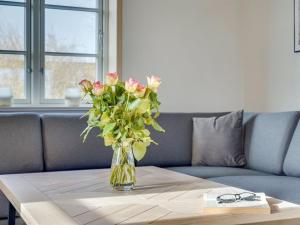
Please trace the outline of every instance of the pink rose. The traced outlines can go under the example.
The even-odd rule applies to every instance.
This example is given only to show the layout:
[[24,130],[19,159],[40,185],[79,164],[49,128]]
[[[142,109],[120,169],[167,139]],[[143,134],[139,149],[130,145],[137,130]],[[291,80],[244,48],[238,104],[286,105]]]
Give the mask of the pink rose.
[[143,97],[144,97],[146,91],[146,87],[143,85],[139,83],[134,94],[134,96],[138,98]]
[[92,90],[93,86],[91,82],[87,80],[82,80],[79,84],[82,88],[85,93],[86,93]]
[[136,90],[139,84],[139,83],[138,81],[131,78],[129,78],[129,80],[125,82],[125,90],[129,92],[130,93],[134,93]]
[[152,77],[147,77],[148,87],[150,89],[154,92],[157,93],[158,87],[159,87],[161,83],[161,79],[159,77],[155,76],[150,76]]
[[112,86],[117,84],[118,82],[118,75],[115,71],[114,73],[108,73],[106,76],[106,81],[107,85],[108,85]]
[[96,81],[93,83],[93,87],[92,92],[95,96],[99,96],[103,94],[104,90],[104,86],[100,81]]

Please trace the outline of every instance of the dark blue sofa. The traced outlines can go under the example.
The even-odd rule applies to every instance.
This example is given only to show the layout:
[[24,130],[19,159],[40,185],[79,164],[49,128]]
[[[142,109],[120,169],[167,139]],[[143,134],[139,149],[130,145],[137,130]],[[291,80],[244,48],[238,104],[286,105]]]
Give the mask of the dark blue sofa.
[[[192,117],[207,117],[224,115],[226,113],[163,113],[159,119],[160,124],[167,130],[165,134],[153,132],[151,137],[159,143],[159,146],[151,145],[145,158],[136,165],[145,166],[150,165],[162,167],[199,177],[257,192],[264,192],[271,196],[300,204],[300,126],[299,122],[300,112],[284,112],[282,113],[244,113],[244,147],[247,160],[247,165],[243,168],[209,167],[205,166],[191,167],[192,153]],[[110,167],[112,153],[111,149],[104,147],[102,139],[96,138],[96,130],[83,144],[80,134],[86,125],[85,119],[80,119],[82,112],[55,112],[15,113],[1,112],[0,117],[0,174],[22,173],[35,172],[104,168]],[[4,196],[0,194],[0,219],[7,219],[8,203]]]

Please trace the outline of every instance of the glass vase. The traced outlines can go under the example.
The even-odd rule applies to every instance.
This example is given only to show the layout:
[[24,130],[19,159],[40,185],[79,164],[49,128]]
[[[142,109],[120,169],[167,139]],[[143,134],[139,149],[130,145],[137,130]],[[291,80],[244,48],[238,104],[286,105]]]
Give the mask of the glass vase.
[[110,183],[113,188],[114,189],[120,191],[131,191],[133,188],[136,182],[135,166],[133,153],[131,147],[119,147],[114,149],[114,152],[112,160],[111,169]]

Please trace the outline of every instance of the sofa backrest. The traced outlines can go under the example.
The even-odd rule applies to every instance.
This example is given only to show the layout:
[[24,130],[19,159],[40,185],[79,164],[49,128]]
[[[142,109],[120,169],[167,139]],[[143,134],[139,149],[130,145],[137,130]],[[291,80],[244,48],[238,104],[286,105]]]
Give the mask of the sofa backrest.
[[291,176],[300,177],[300,122],[298,122],[298,124],[292,138],[289,148],[287,152],[286,157],[284,161],[283,170],[286,175]]
[[40,119],[39,115],[30,113],[0,113],[0,174],[19,173],[35,172],[39,172],[43,171],[43,154],[42,145],[41,126]]
[[296,126],[299,119],[299,112],[283,112],[281,113],[264,113],[248,115],[247,120],[245,124],[245,151],[247,162],[247,166],[248,168],[270,173],[277,174],[282,174],[283,162],[291,140],[294,131]]
[[[42,113],[38,114],[32,113],[0,113],[0,174],[27,172],[40,172],[43,168],[47,171],[81,169],[106,168],[110,166],[113,152],[110,147],[105,147],[101,138],[96,137],[97,131],[93,129],[85,144],[79,134],[86,128],[86,119],[81,119],[82,113],[66,113]],[[300,167],[296,157],[300,154],[300,124],[294,133],[299,117],[299,112],[285,112],[283,113],[264,113],[260,114],[250,113],[245,113],[244,117],[245,129],[245,150],[248,168],[276,174],[282,174],[283,162],[285,175],[300,176]],[[193,130],[192,117],[208,117],[224,115],[226,113],[162,113],[158,120],[167,133],[159,133],[152,130],[151,136],[159,145],[151,144],[144,159],[136,164],[139,166],[187,166],[191,165],[192,149],[192,134]]]
[[83,139],[80,135],[87,125],[86,118],[81,118],[83,113],[50,113],[41,115],[42,123],[42,129],[44,148],[45,167],[46,171],[65,170],[85,169],[106,168],[110,166],[113,150],[104,146],[102,138],[96,137],[97,133],[95,129],[91,132],[85,143],[83,143]]
[[153,144],[149,146],[146,156],[141,161],[137,163],[139,167],[140,166],[159,166],[163,167],[172,166],[190,166],[192,158],[192,144],[193,122],[192,118],[197,117],[206,117],[221,116],[227,113],[162,113],[158,119],[158,123],[167,131],[164,133],[159,133],[152,130],[151,137],[160,145],[155,145]]
[[[45,168],[47,171],[79,169],[108,168],[111,165],[112,153],[111,147],[105,147],[102,138],[96,137],[97,133],[94,129],[90,134],[86,142],[82,144],[82,139],[79,134],[86,128],[86,119],[80,119],[83,113],[47,113],[41,115],[44,147]],[[139,166],[145,166],[149,165],[156,166],[186,166],[191,165],[192,143],[192,117],[206,117],[223,115],[226,113],[162,113],[159,118],[158,121],[167,133],[159,133],[151,129],[151,137],[160,144],[157,146],[153,144],[149,147],[146,155],[144,159],[136,164]]]

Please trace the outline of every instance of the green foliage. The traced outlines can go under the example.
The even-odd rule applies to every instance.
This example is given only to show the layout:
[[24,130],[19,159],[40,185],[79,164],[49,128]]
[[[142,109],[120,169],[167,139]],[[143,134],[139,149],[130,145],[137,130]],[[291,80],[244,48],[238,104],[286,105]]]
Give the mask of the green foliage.
[[119,82],[114,85],[104,85],[102,95],[95,96],[92,90],[88,90],[84,93],[91,99],[93,106],[86,115],[88,118],[87,127],[82,133],[84,141],[93,128],[97,128],[100,132],[98,136],[104,138],[104,142],[106,146],[112,146],[113,150],[119,147],[125,147],[132,146],[133,152],[136,159],[140,160],[145,156],[147,148],[151,143],[157,144],[150,136],[150,132],[147,128],[147,126],[151,126],[156,130],[160,132],[165,132],[164,130],[156,121],[159,115],[158,109],[160,105],[157,94],[154,90],[146,86],[142,96],[135,93],[129,92],[126,90],[124,82]]
[[133,148],[133,152],[134,156],[138,161],[142,159],[145,156],[148,144],[149,143],[139,142],[135,142],[132,147]]
[[156,121],[152,120],[152,127],[156,130],[160,132],[165,132],[165,131]]

